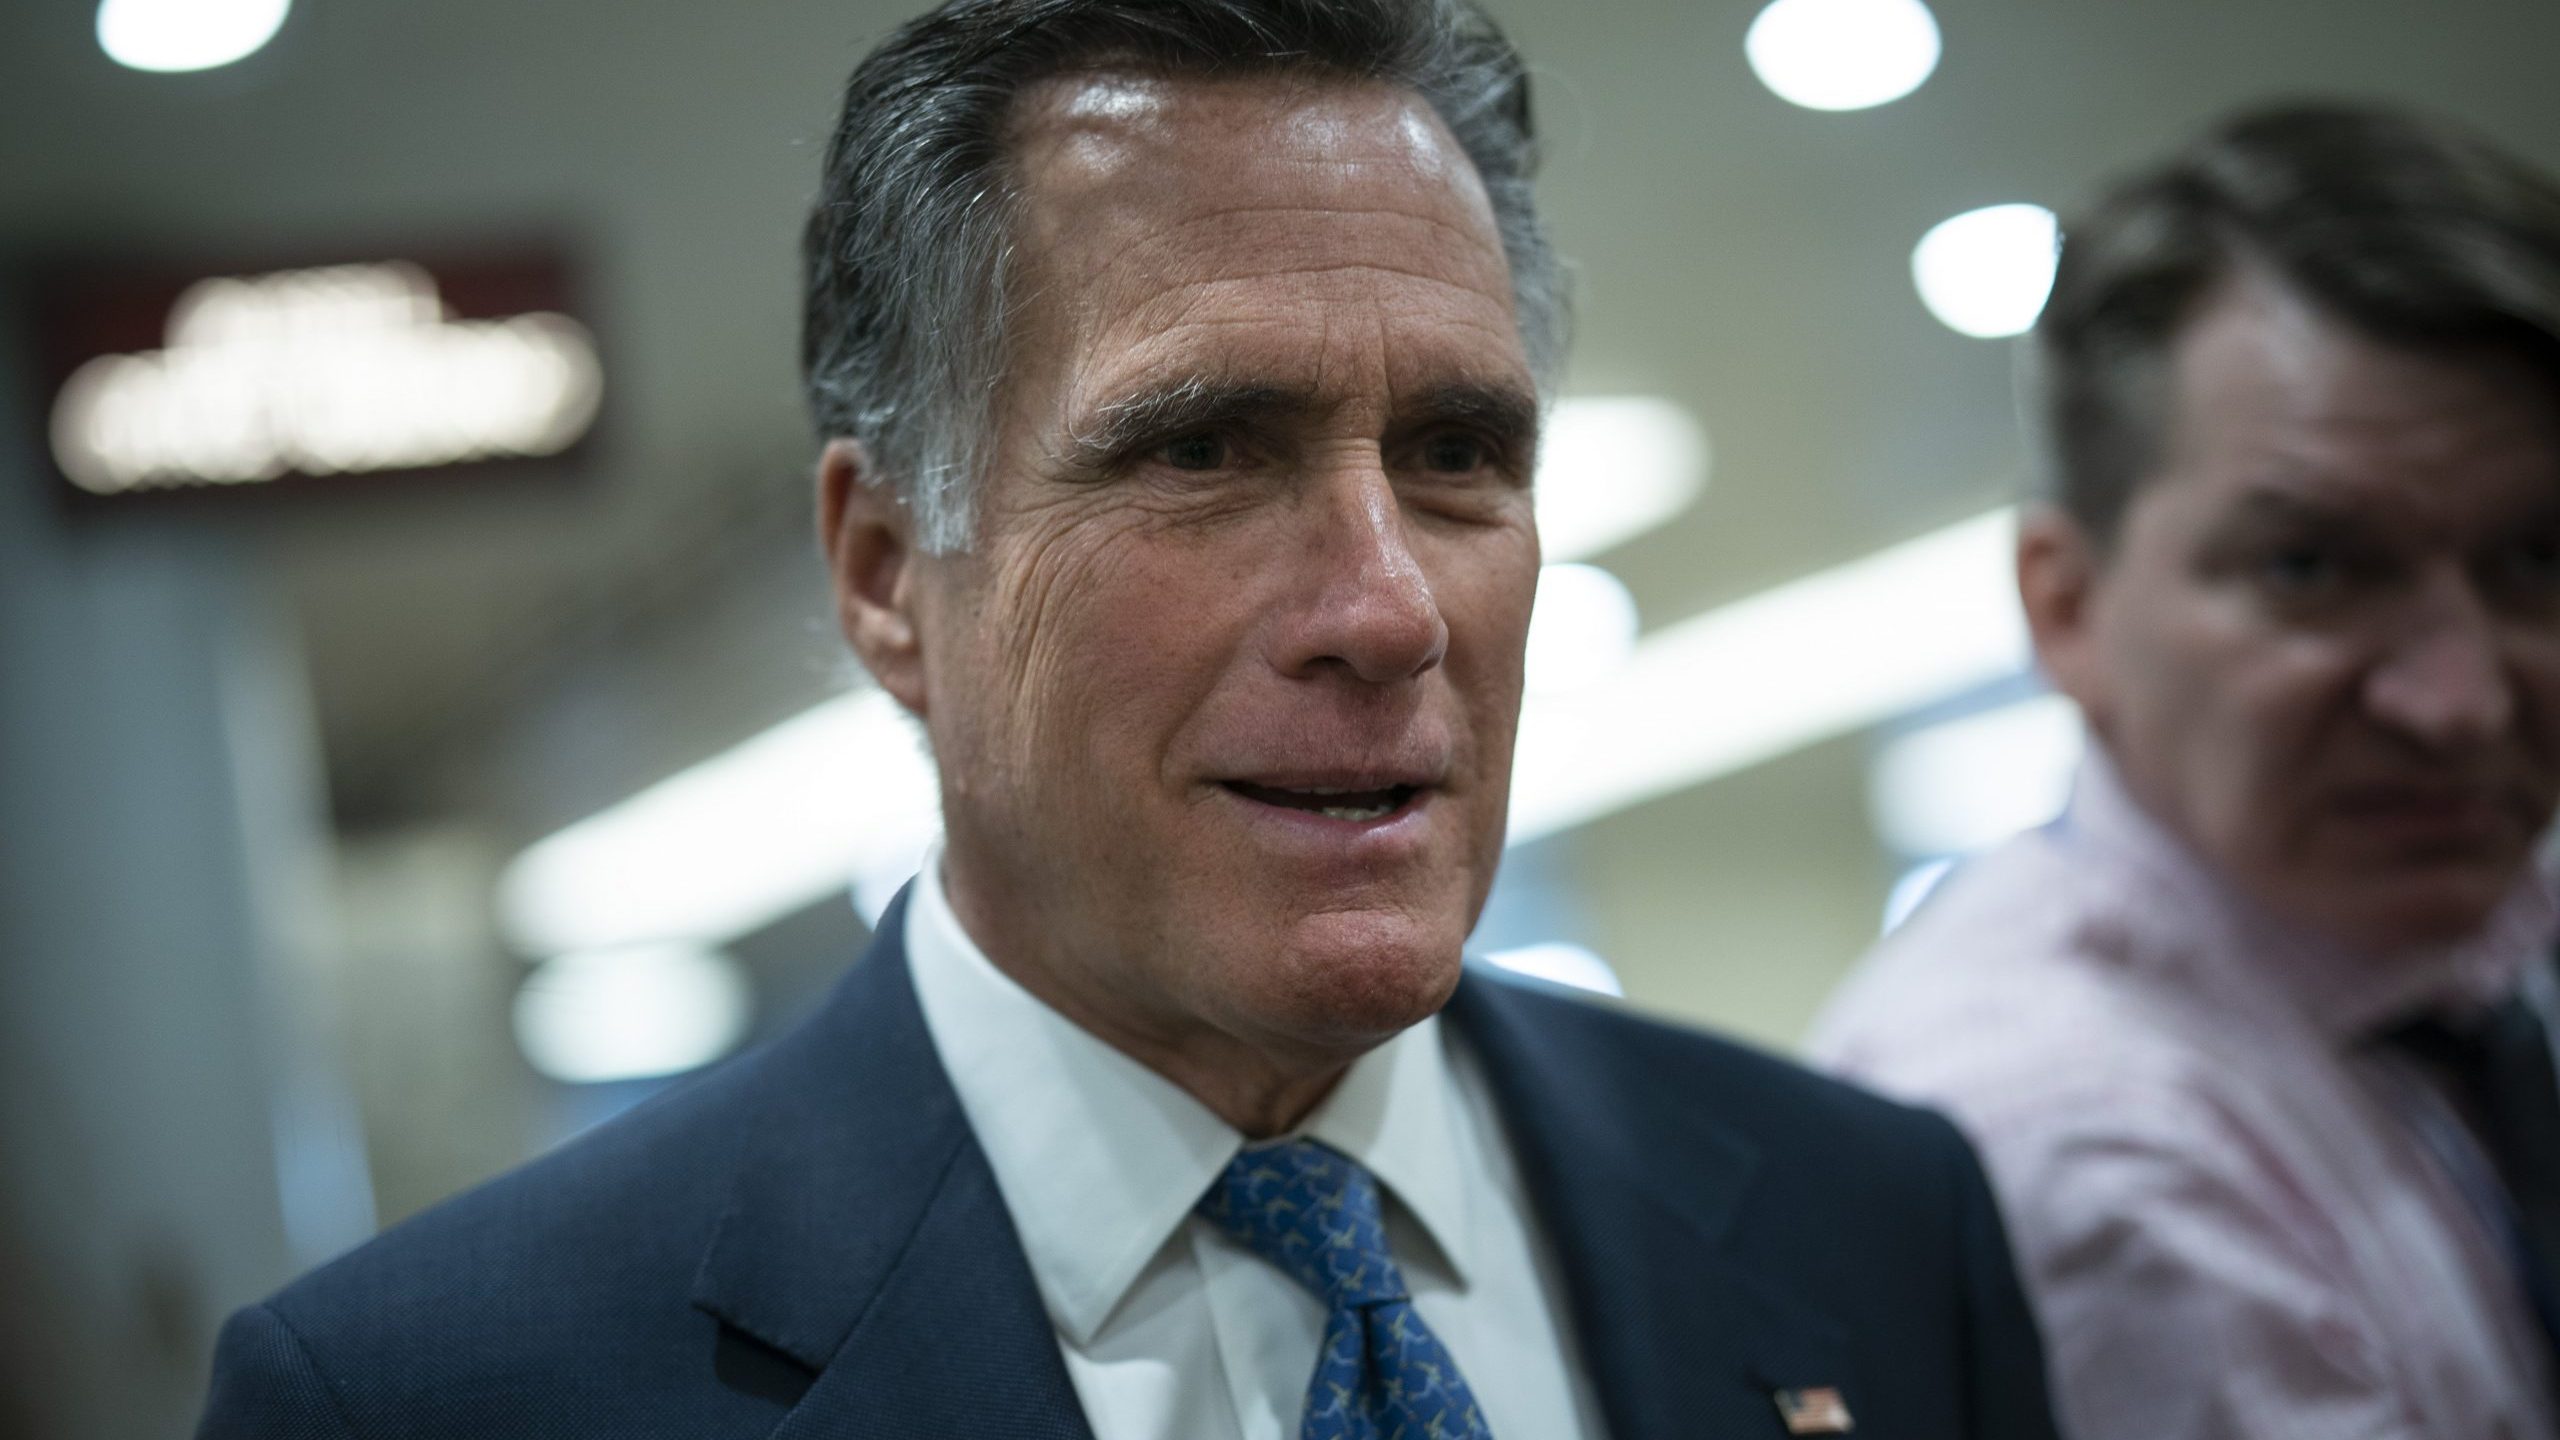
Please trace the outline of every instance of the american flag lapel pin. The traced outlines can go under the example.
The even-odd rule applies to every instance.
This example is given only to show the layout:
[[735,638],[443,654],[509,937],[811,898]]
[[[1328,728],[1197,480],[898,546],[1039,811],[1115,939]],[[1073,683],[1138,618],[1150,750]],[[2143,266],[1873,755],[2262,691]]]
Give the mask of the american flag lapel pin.
[[1846,1435],[1854,1430],[1854,1421],[1837,1387],[1823,1386],[1795,1389],[1780,1389],[1773,1392],[1773,1399],[1791,1436]]

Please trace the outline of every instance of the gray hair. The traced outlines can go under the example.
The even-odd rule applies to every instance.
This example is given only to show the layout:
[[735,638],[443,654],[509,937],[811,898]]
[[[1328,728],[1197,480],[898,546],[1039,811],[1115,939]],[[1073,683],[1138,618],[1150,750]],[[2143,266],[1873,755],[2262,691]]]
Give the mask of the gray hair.
[[2243,264],[2263,266],[2308,299],[2379,340],[2427,348],[2508,347],[2526,352],[2560,385],[2560,187],[2474,135],[2379,106],[2294,103],[2228,120],[2164,164],[2115,185],[2086,215],[2068,225],[2053,291],[2036,328],[2031,380],[2045,454],[2047,496],[2102,546],[2110,545],[2137,489],[2156,467],[2167,423],[2169,352],[2200,299]]
[[1429,103],[1471,160],[1488,194],[1508,262],[1520,335],[1542,393],[1553,388],[1568,325],[1561,269],[1539,225],[1530,193],[1536,158],[1526,70],[1507,38],[1471,0],[951,0],[898,30],[852,73],[804,238],[803,380],[821,438],[850,437],[866,447],[871,475],[912,510],[919,545],[932,552],[966,547],[974,526],[973,498],[1003,364],[1008,263],[1017,190],[1006,170],[1004,131],[1015,97],[1038,79],[1121,63],[1172,74],[1324,73],[1406,87]]

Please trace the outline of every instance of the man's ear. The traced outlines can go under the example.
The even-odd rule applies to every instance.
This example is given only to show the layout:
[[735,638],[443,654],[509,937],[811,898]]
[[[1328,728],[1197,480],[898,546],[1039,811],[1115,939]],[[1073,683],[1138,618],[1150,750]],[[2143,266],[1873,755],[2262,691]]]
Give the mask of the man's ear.
[[851,646],[875,682],[919,718],[925,711],[922,633],[916,612],[917,566],[910,511],[887,488],[876,483],[868,454],[859,442],[841,437],[827,443],[817,473],[819,538],[830,571],[839,625]]
[[2106,669],[2100,656],[2096,630],[2097,595],[2106,557],[2080,524],[2053,505],[2030,505],[2021,510],[2016,549],[2016,577],[2022,608],[2037,659],[2054,687],[2078,703],[2093,730],[2102,731],[2107,704]]

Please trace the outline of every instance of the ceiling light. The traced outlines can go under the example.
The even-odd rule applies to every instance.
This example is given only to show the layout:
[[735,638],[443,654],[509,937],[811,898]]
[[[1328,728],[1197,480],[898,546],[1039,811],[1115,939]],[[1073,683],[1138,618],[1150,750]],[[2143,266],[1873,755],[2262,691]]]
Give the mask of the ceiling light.
[[528,977],[514,1002],[513,1023],[520,1048],[537,1071],[570,1083],[595,1083],[656,1077],[693,1069],[728,1053],[746,1033],[751,1007],[747,982],[734,961],[716,950],[682,945],[656,945],[562,955],[547,962]]
[[291,0],[101,0],[96,19],[96,36],[103,50],[118,63],[132,69],[153,72],[183,72],[210,69],[234,63],[263,48],[283,26]]
[[1536,512],[1544,558],[1553,563],[1587,559],[1666,522],[1690,505],[1705,486],[1711,457],[1706,432],[1694,415],[1670,399],[1640,396],[1571,397],[1558,403],[1545,424],[1535,488]]
[[2010,578],[2015,515],[2004,508],[1650,633],[1611,680],[1579,691],[1531,697],[1521,721],[1510,812],[1510,839],[1515,843],[1562,830],[2017,673],[2027,661],[2026,638]]
[[1753,22],[1745,36],[1745,54],[1753,70],[1774,94],[1801,107],[1827,111],[1857,110],[1885,104],[1917,90],[1933,71],[1941,55],[1941,35],[1929,8],[1919,0],[1773,0]]
[[1601,681],[1625,663],[1637,644],[1639,620],[1634,598],[1622,581],[1606,570],[1587,564],[1546,564],[1540,573],[1526,646],[1525,684],[1531,692],[1571,691]]
[[1870,806],[1877,835],[1898,854],[1908,857],[1961,855],[1978,851],[2054,818],[2061,810],[2085,742],[2079,714],[2067,698],[2044,695],[1934,725],[1893,739],[1880,748],[1871,769]]
[[855,875],[920,851],[939,828],[938,787],[911,720],[887,693],[868,689],[833,699],[536,843],[510,864],[500,880],[499,915],[505,937],[526,954],[541,955],[651,941],[726,942],[844,888]]
[[2040,205],[2019,203],[1990,206],[1954,216],[1929,229],[1912,251],[1911,268],[1915,285],[1928,311],[1951,329],[1976,338],[1999,338],[2021,334],[2033,326],[2052,288],[2061,240],[2055,214]]

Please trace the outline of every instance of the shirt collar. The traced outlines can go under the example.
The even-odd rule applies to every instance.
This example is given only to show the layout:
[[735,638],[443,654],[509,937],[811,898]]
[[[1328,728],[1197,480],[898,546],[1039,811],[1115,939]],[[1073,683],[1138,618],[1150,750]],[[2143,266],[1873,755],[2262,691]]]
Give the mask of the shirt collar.
[[1473,1261],[1469,1177],[1487,1174],[1485,1160],[1475,1149],[1473,1132],[1461,1122],[1439,1019],[1434,1015],[1405,1030],[1354,1062],[1339,1084],[1310,1115],[1299,1132],[1351,1157],[1377,1176],[1385,1188],[1418,1221],[1461,1288],[1467,1285]]
[[[1052,1322],[1073,1345],[1088,1344],[1243,1143],[1242,1135],[1182,1088],[1055,1012],[994,965],[960,924],[940,883],[938,846],[912,888],[905,942],[926,1024],[1002,1193]],[[1470,1265],[1467,1149],[1434,1016],[1363,1055],[1299,1129],[1365,1165],[1419,1222],[1463,1286]]]
[[2283,1002],[2334,1041],[2363,1040],[2387,1023],[2428,1008],[2480,1006],[2515,990],[2528,964],[2550,946],[2560,914],[2549,879],[2535,864],[2476,933],[2450,944],[2388,951],[2352,947],[2284,921],[2240,893],[2136,801],[2094,736],[2073,785],[2071,802],[2058,828],[2065,843],[2112,863],[2109,867],[2139,879],[2110,918],[2121,932],[2153,942],[2132,947],[2132,954],[2156,961],[2170,956],[2270,987]]

